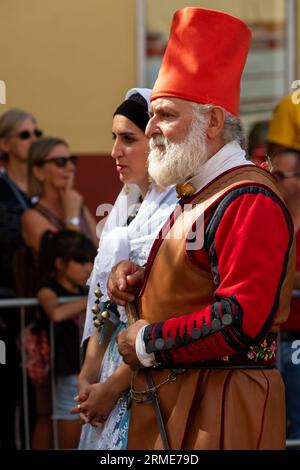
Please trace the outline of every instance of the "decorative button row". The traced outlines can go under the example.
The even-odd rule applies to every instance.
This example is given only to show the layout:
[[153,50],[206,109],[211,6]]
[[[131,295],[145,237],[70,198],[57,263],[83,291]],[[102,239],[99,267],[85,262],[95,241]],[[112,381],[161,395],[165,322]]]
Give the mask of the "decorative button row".
[[222,321],[218,318],[213,319],[210,326],[206,323],[203,317],[203,326],[200,328],[194,327],[190,335],[187,331],[187,326],[185,326],[185,331],[182,336],[177,333],[174,340],[169,337],[164,340],[163,338],[157,338],[154,343],[154,348],[152,348],[151,337],[152,336],[148,336],[146,343],[146,349],[147,353],[151,353],[157,351],[168,350],[189,344],[193,341],[197,340],[201,337],[204,337],[221,329],[225,326],[229,326],[232,322],[232,316],[229,314],[224,314],[222,317]]

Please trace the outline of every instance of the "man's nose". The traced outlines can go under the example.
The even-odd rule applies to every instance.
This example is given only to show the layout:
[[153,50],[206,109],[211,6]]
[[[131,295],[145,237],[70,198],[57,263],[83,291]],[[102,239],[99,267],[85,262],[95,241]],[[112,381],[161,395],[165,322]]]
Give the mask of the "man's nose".
[[147,127],[146,125],[145,133],[149,140],[153,135],[157,134],[161,135],[162,133],[161,129],[159,127],[156,122],[154,117],[152,117],[148,122]]

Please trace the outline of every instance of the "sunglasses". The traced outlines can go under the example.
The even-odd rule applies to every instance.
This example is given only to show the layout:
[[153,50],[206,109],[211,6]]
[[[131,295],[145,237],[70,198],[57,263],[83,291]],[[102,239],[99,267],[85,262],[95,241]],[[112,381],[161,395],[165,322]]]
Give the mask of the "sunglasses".
[[276,181],[282,181],[289,178],[294,178],[292,177],[298,178],[300,177],[300,173],[298,172],[284,172],[279,170],[275,170],[272,172],[273,176],[278,180]]
[[35,162],[35,165],[42,166],[49,163],[52,163],[59,168],[64,168],[70,161],[75,167],[78,161],[78,157],[73,155],[68,157],[63,156],[59,157],[59,156],[51,158],[47,160],[44,160]]
[[21,131],[17,134],[15,135],[18,137],[22,140],[27,140],[32,136],[36,136],[34,137],[38,138],[42,137],[43,133],[43,131],[35,128],[33,132],[26,130]]

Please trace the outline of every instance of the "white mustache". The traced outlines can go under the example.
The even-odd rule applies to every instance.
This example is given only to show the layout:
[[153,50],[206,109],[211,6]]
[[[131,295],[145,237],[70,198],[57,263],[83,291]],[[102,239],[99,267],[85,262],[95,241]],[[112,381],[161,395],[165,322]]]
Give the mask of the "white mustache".
[[167,140],[164,136],[160,135],[159,136],[155,136],[150,138],[149,143],[150,149],[153,150],[158,146],[164,145],[165,147]]

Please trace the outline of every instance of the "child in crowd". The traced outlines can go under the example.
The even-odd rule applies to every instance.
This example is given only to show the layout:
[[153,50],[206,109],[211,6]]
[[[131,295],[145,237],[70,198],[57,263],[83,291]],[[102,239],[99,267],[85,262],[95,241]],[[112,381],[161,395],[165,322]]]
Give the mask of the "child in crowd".
[[[92,263],[96,254],[96,250],[92,242],[81,233],[69,230],[63,230],[56,233],[48,231],[42,237],[40,253],[42,281],[37,296],[45,312],[54,325],[54,372],[56,380],[53,419],[57,420],[58,437],[59,449],[77,448],[80,434],[80,425],[77,416],[70,415],[69,411],[73,404],[74,397],[77,393],[77,377],[80,370],[80,349],[81,325],[83,325],[87,299],[86,282],[92,270]],[[83,296],[81,299],[59,305],[58,297]]]

